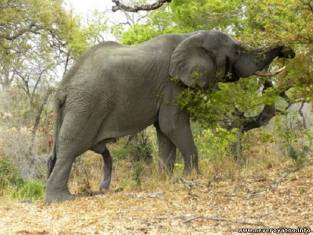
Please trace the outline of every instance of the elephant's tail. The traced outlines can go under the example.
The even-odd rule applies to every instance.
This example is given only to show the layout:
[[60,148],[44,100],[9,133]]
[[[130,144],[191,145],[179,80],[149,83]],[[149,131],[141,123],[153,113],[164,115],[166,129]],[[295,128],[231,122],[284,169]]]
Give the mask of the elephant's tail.
[[54,166],[55,165],[57,156],[56,155],[57,151],[57,147],[59,132],[62,124],[63,114],[63,108],[66,98],[66,94],[61,94],[61,92],[58,92],[56,96],[55,105],[56,120],[54,126],[54,130],[53,145],[52,152],[49,158],[47,163],[48,169],[48,177],[50,176],[53,170]]

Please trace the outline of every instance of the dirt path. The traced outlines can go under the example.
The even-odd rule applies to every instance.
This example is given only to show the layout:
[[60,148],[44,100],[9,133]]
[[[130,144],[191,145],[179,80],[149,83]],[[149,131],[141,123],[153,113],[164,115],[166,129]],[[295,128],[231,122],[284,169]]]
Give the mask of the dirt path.
[[57,204],[46,205],[42,202],[33,203],[19,202],[3,199],[0,203],[0,234],[192,234],[234,234],[240,228],[271,227],[313,227],[313,164],[309,163],[306,167],[298,171],[289,173],[271,171],[267,175],[260,177],[253,176],[239,181],[222,181],[208,185],[207,179],[198,179],[194,181],[188,181],[177,178],[176,182],[160,183],[160,187],[155,187],[153,191],[119,192],[112,190],[108,194],[89,197],[81,197],[73,201]]

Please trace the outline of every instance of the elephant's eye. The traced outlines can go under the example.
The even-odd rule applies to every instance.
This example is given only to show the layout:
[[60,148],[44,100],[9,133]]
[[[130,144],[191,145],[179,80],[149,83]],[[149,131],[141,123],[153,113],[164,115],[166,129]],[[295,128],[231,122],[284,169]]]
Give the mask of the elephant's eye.
[[235,55],[240,55],[241,52],[238,50],[236,50],[235,53]]

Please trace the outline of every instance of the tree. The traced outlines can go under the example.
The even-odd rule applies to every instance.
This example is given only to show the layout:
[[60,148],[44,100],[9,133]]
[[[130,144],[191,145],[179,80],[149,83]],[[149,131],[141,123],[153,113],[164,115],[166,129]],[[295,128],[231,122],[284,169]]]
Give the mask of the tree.
[[[55,86],[68,69],[70,64],[91,45],[103,40],[101,34],[106,28],[104,16],[96,13],[84,28],[80,23],[80,20],[62,7],[63,1],[59,0],[14,0],[10,1],[4,0],[0,0],[0,85],[2,96],[6,96],[6,101],[1,100],[8,105],[3,105],[3,109],[7,109],[14,114],[15,122],[12,121],[6,125],[32,127],[32,137],[31,146],[32,146],[44,112],[47,108],[49,98],[53,92]],[[16,92],[22,99],[16,101]]]
[[[219,84],[219,89],[213,92],[197,92],[187,88],[178,99],[180,106],[188,111],[194,120],[201,123],[204,128],[216,128],[223,124],[226,120],[239,130],[247,130],[254,126],[260,127],[267,123],[266,119],[274,116],[274,104],[280,99],[281,94],[291,102],[312,102],[313,86],[313,71],[310,65],[313,51],[311,30],[313,26],[313,2],[305,0],[298,1],[294,0],[281,1],[277,0],[263,0],[259,1],[245,0],[233,0],[229,1],[215,0],[201,0],[197,1],[179,0],[173,0],[168,7],[155,10],[149,15],[146,23],[134,25],[122,35],[122,42],[128,44],[139,43],[161,34],[176,32],[189,32],[197,30],[204,30],[217,29],[225,31],[245,44],[253,46],[261,46],[280,43],[292,45],[297,50],[297,57],[290,62],[283,59],[277,59],[272,67],[285,65],[287,67],[285,71],[270,78],[274,85],[260,93],[265,81],[257,77],[245,79],[233,84]],[[268,118],[263,117],[269,114]]]

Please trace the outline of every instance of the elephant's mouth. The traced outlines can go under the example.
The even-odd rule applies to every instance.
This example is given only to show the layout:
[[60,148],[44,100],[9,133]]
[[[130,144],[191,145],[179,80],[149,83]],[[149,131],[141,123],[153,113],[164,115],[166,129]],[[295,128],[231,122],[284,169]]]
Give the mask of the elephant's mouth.
[[253,74],[256,75],[260,77],[269,77],[274,76],[284,71],[286,67],[285,65],[284,67],[282,67],[274,71],[264,71],[266,70],[257,71]]

